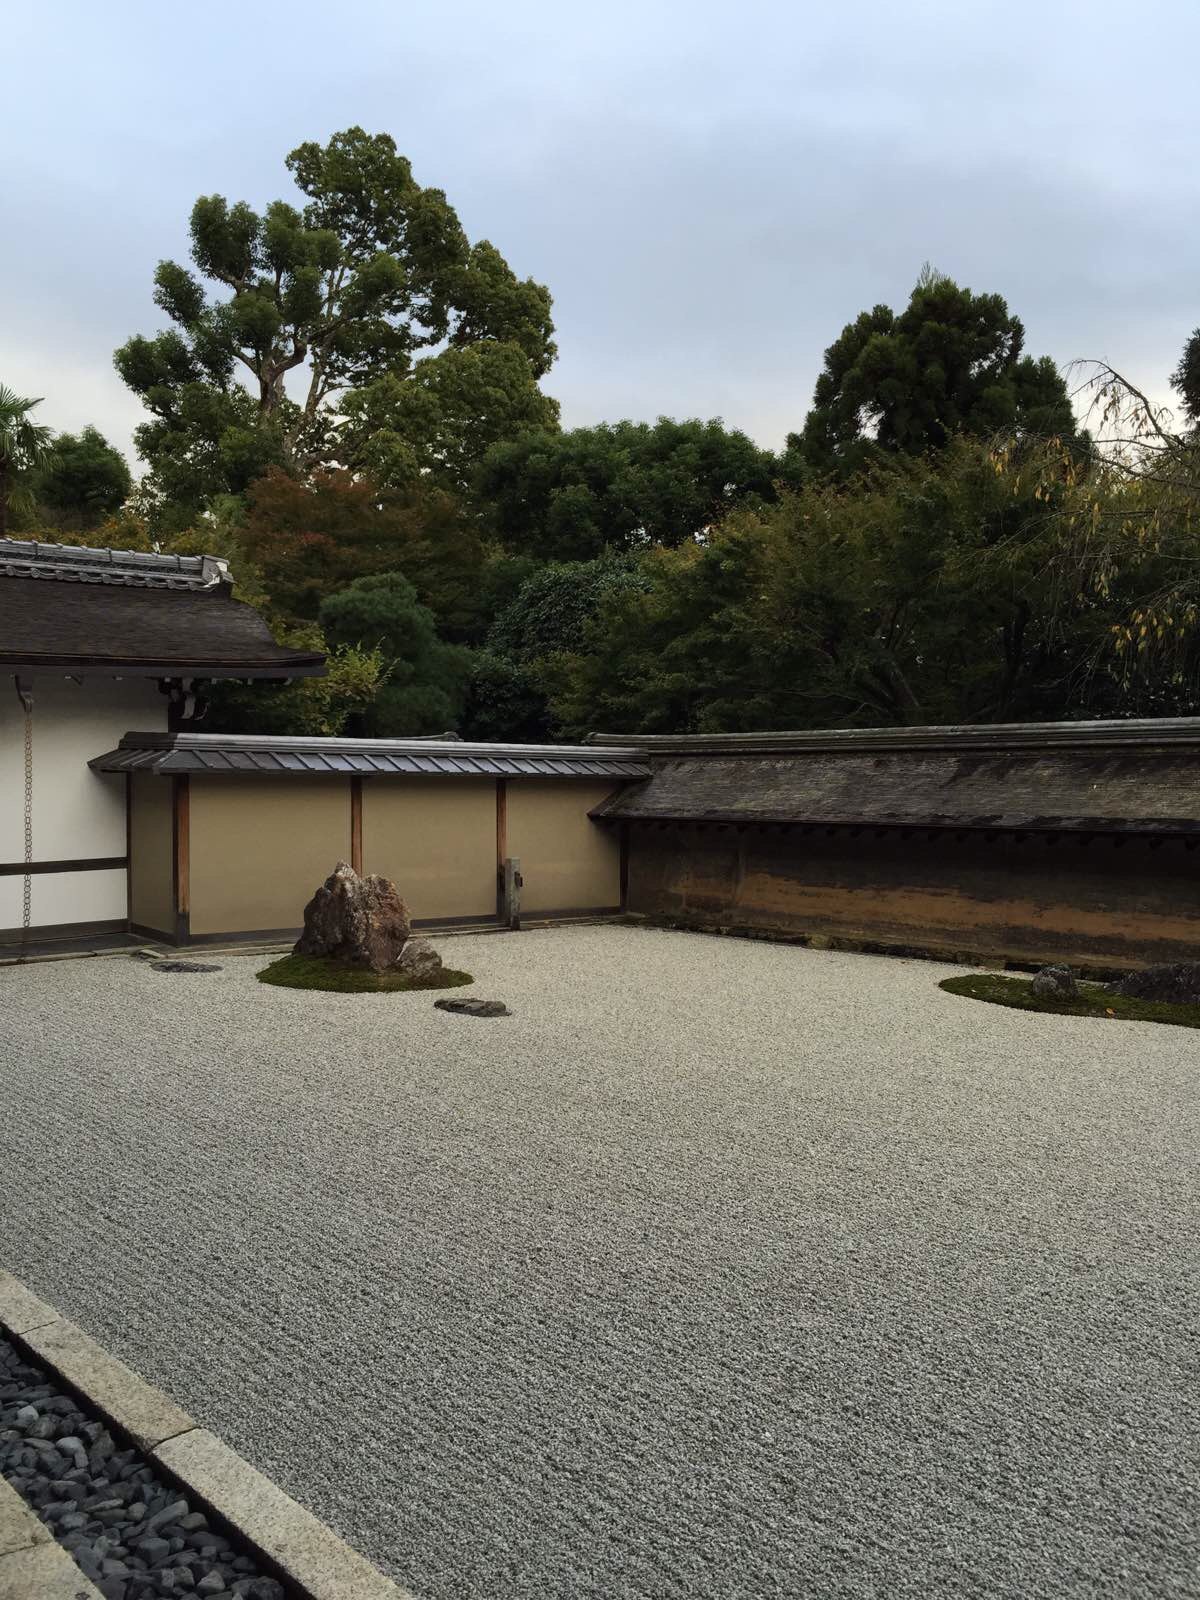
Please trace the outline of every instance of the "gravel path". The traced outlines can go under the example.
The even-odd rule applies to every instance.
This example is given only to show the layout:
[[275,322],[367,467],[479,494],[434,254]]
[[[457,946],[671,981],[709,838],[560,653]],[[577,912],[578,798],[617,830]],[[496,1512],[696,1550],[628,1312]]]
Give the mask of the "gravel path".
[[439,941],[445,955],[518,1013],[493,1022],[435,1012],[431,996],[316,996],[257,985],[254,958],[226,959],[222,973],[164,976],[125,956],[0,971],[0,1259],[427,1600],[732,1597],[1199,1597],[1200,1045],[1187,1029],[1025,1015],[942,994],[935,965],[611,926]]

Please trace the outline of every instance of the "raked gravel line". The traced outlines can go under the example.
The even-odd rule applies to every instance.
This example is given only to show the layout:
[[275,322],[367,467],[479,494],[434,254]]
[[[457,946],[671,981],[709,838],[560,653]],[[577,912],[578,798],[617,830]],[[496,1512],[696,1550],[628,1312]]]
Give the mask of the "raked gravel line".
[[432,996],[315,996],[256,984],[258,958],[224,957],[220,974],[163,975],[126,956],[0,972],[0,1259],[411,1589],[430,1600],[733,1597],[1200,1597],[1200,1036],[1185,1029],[1019,1014],[940,993],[937,965],[610,926],[438,941],[516,1016],[488,1021],[436,1012]]

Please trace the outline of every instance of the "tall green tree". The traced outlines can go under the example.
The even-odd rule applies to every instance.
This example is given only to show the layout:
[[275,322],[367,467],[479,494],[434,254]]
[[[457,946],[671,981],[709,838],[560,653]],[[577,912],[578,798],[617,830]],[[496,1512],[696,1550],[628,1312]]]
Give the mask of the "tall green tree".
[[1074,439],[1076,424],[1065,382],[1050,358],[1024,355],[1024,327],[999,294],[977,294],[926,268],[902,313],[880,304],[848,324],[827,351],[802,434],[789,436],[789,450],[800,454],[811,471],[847,475],[883,454],[920,455],[944,447],[956,434],[990,437],[999,433]]
[[123,455],[109,443],[95,427],[88,425],[78,434],[62,433],[55,439],[52,459],[32,476],[31,489],[41,516],[62,529],[90,530],[95,528],[125,503],[133,487],[130,471]]
[[644,583],[634,560],[611,556],[587,562],[548,563],[529,575],[510,602],[497,614],[487,635],[488,647],[526,666],[577,646],[583,631],[613,593],[644,588]]
[[331,646],[378,653],[386,665],[386,677],[363,714],[361,732],[378,737],[430,734],[457,728],[470,671],[470,652],[440,640],[432,613],[420,603],[414,586],[399,573],[384,573],[362,578],[323,602],[319,614],[320,628]]
[[589,561],[604,554],[660,545],[670,546],[696,539],[741,501],[774,496],[775,459],[738,431],[726,429],[720,421],[659,419],[655,424],[624,421],[560,433],[529,434],[493,447],[484,459],[477,480],[478,491],[493,518],[496,533],[506,548],[555,561]]
[[542,740],[552,735],[554,726],[544,687],[548,665],[559,653],[577,650],[583,634],[612,593],[646,586],[633,558],[611,556],[587,562],[549,563],[533,570],[507,604],[498,609],[483,648],[473,653],[471,678],[464,718],[464,731],[471,737],[486,739]]
[[190,222],[192,269],[164,260],[155,273],[155,301],[170,319],[171,327],[153,337],[135,336],[115,353],[118,370],[152,415],[137,433],[138,448],[160,480],[164,498],[201,504],[214,493],[239,492],[272,461],[300,474],[320,465],[345,464],[339,439],[338,399],[387,378],[412,381],[422,352],[508,345],[522,358],[524,379],[532,389],[554,359],[549,292],[531,280],[519,280],[487,240],[472,245],[442,190],[421,187],[391,138],[355,127],[334,135],[325,146],[309,142],[290,152],[286,166],[306,202],[301,208],[279,199],[260,211],[215,194],[198,199]]
[[390,373],[348,394],[342,403],[339,448],[348,465],[367,474],[383,488],[406,488],[425,481],[469,500],[474,490],[477,472],[489,449],[501,442],[558,431],[559,403],[539,390],[528,355],[516,344],[482,339],[469,347],[452,347],[415,363],[408,375]]
[[22,508],[32,502],[30,478],[49,464],[53,454],[53,432],[49,427],[33,422],[31,412],[42,400],[22,397],[0,383],[0,538],[7,536],[10,509]]

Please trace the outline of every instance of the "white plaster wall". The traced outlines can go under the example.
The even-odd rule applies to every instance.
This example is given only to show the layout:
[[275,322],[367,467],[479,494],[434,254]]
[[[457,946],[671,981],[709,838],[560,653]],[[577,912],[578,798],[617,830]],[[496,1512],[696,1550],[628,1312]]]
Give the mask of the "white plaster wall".
[[[31,927],[123,919],[126,914],[126,874],[124,869],[35,875],[31,879]],[[0,876],[0,929],[15,929],[21,927],[23,912],[23,878],[19,876]]]
[[[165,731],[166,701],[152,680],[85,678],[80,685],[62,677],[33,680],[34,721],[33,859],[38,862],[125,855],[124,778],[91,772],[87,760],[116,746],[126,731]],[[33,925],[115,919],[125,916],[125,872],[121,871],[38,875],[33,878]],[[0,863],[23,861],[24,768],[22,708],[11,675],[0,677]],[[0,876],[0,928],[14,928],[21,922],[22,878]]]

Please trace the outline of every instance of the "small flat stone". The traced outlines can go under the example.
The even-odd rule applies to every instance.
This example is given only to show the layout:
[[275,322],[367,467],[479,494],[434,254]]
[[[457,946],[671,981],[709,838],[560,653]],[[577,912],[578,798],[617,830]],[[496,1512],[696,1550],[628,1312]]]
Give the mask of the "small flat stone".
[[496,1000],[488,1000],[472,998],[440,998],[434,1002],[436,1008],[452,1013],[483,1017],[511,1016],[511,1012],[504,1003]]
[[192,961],[181,959],[158,960],[151,963],[151,970],[166,973],[200,973],[220,971],[222,967],[218,964]]
[[39,1419],[39,1414],[36,1408],[31,1405],[24,1405],[17,1411],[14,1420],[19,1427],[27,1428],[37,1423]]

